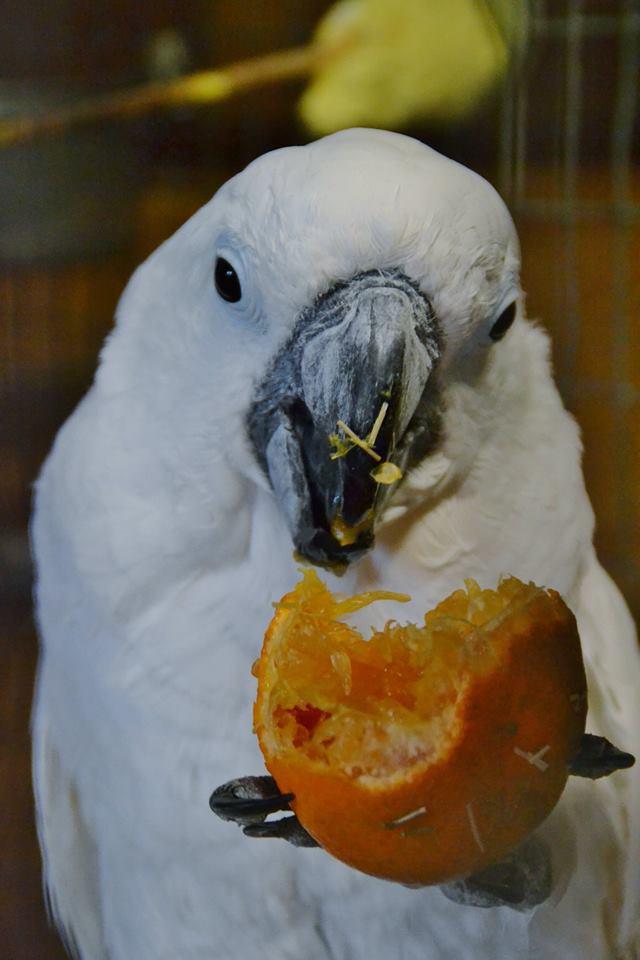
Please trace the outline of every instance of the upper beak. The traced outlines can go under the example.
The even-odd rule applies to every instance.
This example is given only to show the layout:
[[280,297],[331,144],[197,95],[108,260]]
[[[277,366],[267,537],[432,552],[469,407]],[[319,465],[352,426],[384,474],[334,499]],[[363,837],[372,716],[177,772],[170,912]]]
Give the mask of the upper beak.
[[289,525],[296,548],[303,557],[319,565],[345,565],[372,545],[374,524],[391,489],[411,462],[416,444],[423,453],[433,440],[436,407],[431,396],[425,410],[429,379],[439,355],[439,338],[435,318],[428,300],[407,277],[398,272],[376,271],[360,275],[333,289],[300,316],[292,337],[276,358],[259,389],[249,417],[249,431],[259,458],[266,468]]

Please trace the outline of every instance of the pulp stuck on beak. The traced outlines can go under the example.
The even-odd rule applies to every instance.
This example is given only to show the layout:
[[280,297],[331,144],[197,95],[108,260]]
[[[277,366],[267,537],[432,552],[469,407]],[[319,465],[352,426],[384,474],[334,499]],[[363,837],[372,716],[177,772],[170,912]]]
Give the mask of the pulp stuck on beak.
[[259,390],[249,418],[250,435],[289,525],[298,552],[313,562],[325,565],[345,564],[363,553],[373,542],[373,526],[391,489],[411,462],[413,444],[421,443],[421,454],[433,438],[435,418],[431,375],[440,353],[437,324],[427,297],[401,273],[376,271],[356,276],[347,283],[336,286],[300,316],[290,340],[275,359]]

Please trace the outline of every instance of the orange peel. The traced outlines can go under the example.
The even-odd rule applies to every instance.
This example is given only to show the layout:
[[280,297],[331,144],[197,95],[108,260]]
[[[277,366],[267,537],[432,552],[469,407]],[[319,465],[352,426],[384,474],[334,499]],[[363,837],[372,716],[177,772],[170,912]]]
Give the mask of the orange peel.
[[556,592],[506,577],[495,591],[481,590],[472,580],[425,615],[423,626],[390,622],[366,640],[343,618],[371,602],[401,596],[376,592],[339,600],[311,569],[278,605],[254,671],[259,683],[253,723],[268,768],[282,792],[295,794],[291,806],[306,831],[331,854],[365,873],[407,884],[435,884],[470,874],[503,857],[540,824],[559,800],[583,732],[586,718],[586,682],[575,618]]

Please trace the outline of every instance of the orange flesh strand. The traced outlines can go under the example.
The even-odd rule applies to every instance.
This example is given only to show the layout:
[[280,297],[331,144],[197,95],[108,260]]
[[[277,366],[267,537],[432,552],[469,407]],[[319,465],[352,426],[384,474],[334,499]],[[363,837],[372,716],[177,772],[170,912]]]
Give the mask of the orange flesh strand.
[[269,699],[279,754],[300,750],[307,758],[350,776],[388,777],[400,768],[430,757],[452,717],[458,696],[470,674],[480,672],[494,660],[481,628],[526,602],[533,589],[512,578],[503,581],[497,591],[481,590],[473,580],[426,615],[423,627],[390,622],[366,641],[350,625],[335,619],[378,599],[389,598],[389,594],[368,594],[339,603],[311,570],[306,572],[299,601],[291,611],[295,618],[287,633],[287,642],[277,650],[274,666],[276,679]]

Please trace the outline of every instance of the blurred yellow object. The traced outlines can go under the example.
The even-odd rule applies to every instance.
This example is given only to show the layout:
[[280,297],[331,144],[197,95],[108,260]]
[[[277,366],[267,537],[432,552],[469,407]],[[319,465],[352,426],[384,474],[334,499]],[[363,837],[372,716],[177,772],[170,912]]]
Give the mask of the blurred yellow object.
[[520,58],[526,46],[529,21],[527,0],[353,0],[342,0],[332,7],[318,27],[315,44],[334,51],[342,39],[348,40],[340,54],[321,62],[299,105],[302,119],[316,136],[353,126],[401,127],[419,118],[445,124],[464,118],[495,88],[510,64]]
[[0,117],[0,149],[47,135],[57,135],[81,124],[105,122],[188,105],[211,105],[256,88],[308,77],[312,78],[299,104],[302,117],[314,134],[321,135],[351,126],[400,127],[420,118],[446,124],[464,118],[497,84],[510,64],[520,59],[526,47],[529,22],[527,0],[339,0],[321,21],[311,44],[248,58],[228,65],[164,79],[66,104],[45,113]]

